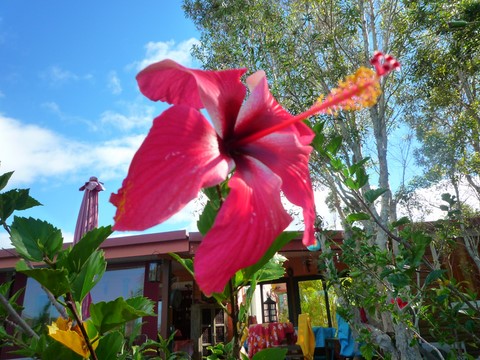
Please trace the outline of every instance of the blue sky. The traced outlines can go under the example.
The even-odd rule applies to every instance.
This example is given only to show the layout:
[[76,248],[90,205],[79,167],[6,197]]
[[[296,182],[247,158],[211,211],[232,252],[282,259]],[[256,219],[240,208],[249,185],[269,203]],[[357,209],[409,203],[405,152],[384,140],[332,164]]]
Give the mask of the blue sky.
[[[192,22],[184,17],[180,0],[144,0],[136,1],[116,0],[71,2],[56,0],[45,1],[3,0],[0,6],[0,173],[16,170],[9,188],[31,188],[31,195],[45,206],[17,213],[21,216],[30,216],[48,221],[61,229],[67,241],[71,241],[82,196],[79,187],[93,175],[105,184],[107,191],[100,193],[99,214],[100,225],[112,224],[115,208],[108,201],[111,192],[116,192],[126,174],[130,160],[146,134],[153,118],[166,108],[164,104],[150,102],[139,93],[135,80],[136,73],[147,64],[166,58],[171,58],[187,66],[196,66],[189,55],[191,47],[199,36]],[[162,231],[185,229],[194,230],[195,219],[189,207],[152,231]],[[0,247],[10,247],[6,233],[0,233]]]
[[[134,79],[139,70],[151,63],[167,58],[173,59],[187,66],[200,67],[190,56],[190,47],[198,41],[199,35],[191,21],[185,18],[180,0],[113,0],[70,2],[62,0],[37,1],[31,0],[1,0],[0,8],[0,173],[16,170],[9,188],[31,188],[31,195],[45,205],[17,214],[46,220],[62,230],[66,241],[71,241],[83,193],[78,190],[91,176],[96,176],[105,184],[106,190],[99,194],[99,225],[112,225],[115,208],[108,200],[111,193],[117,191],[126,175],[130,161],[150,128],[153,118],[168,107],[164,104],[151,102],[140,94]],[[166,222],[147,231],[155,232],[185,229],[195,231],[198,202],[194,202]],[[325,192],[321,189],[315,193],[317,210],[326,220],[329,228],[339,228],[338,219],[324,206]],[[5,232],[0,232],[0,248],[10,248],[10,242]],[[302,227],[297,218],[290,228]],[[392,183],[398,183],[398,176],[392,176]]]

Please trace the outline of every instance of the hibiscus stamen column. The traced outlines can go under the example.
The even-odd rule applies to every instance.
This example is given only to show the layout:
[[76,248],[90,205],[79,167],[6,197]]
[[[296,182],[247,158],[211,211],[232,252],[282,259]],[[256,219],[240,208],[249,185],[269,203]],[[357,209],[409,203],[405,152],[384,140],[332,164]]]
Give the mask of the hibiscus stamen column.
[[389,73],[393,70],[399,69],[400,65],[396,59],[389,55],[385,55],[380,52],[376,52],[374,56],[370,61],[375,68],[375,71],[364,67],[359,68],[356,73],[347,77],[344,81],[340,82],[339,86],[331,91],[329,95],[325,98],[322,96],[316,101],[314,105],[304,112],[276,125],[243,138],[236,142],[237,146],[244,145],[255,141],[263,137],[292,125],[293,124],[304,120],[311,116],[318,114],[333,114],[340,110],[348,110],[353,111],[372,106],[375,104],[381,92],[380,85],[380,79]]

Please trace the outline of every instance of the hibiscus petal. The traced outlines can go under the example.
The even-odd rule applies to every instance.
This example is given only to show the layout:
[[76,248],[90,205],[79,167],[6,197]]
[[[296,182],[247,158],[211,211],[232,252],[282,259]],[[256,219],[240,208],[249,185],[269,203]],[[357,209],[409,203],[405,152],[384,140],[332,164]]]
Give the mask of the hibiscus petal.
[[246,89],[240,79],[247,69],[235,69],[220,71],[210,71],[196,70],[185,67],[171,60],[165,60],[148,66],[137,75],[137,80],[141,92],[150,99],[156,101],[160,100],[173,104],[189,105],[197,109],[206,108],[218,132],[222,138],[228,137],[233,129],[239,109],[245,97]]
[[258,71],[247,78],[247,84],[251,93],[246,101],[241,107],[235,127],[235,134],[236,138],[247,136],[251,134],[270,127],[293,116],[280,106],[269,91],[267,80],[263,71]]
[[[308,144],[313,140],[314,134],[310,128],[301,122],[263,137],[253,142],[243,146],[242,150],[261,161],[282,179],[282,190],[289,201],[303,208],[305,227],[303,242],[307,247],[315,242],[313,231],[315,218],[314,201],[308,166],[308,160],[312,149]],[[271,127],[282,121],[289,120],[292,116],[279,105],[270,93],[264,71],[259,71],[247,78],[247,84],[251,92],[250,96],[241,108],[235,129],[236,136],[240,137],[249,135]]]
[[305,246],[311,245],[315,242],[314,235],[315,207],[312,186],[309,173],[308,162],[312,148],[301,144],[296,133],[284,130],[264,137],[244,147],[243,150],[263,163],[267,166],[277,175],[281,178],[282,182],[281,188],[288,200],[298,206],[302,207],[305,227],[303,242]]
[[130,166],[128,174],[117,194],[112,194],[110,200],[117,208],[114,230],[143,230],[160,223],[179,211],[191,200],[197,197],[201,188],[215,185],[224,180],[233,166],[232,160],[220,153],[217,136],[214,130],[202,114],[193,108],[182,106],[174,106],[164,112],[154,120],[152,128],[141,146],[135,155]]
[[236,169],[235,174],[229,182],[231,190],[216,219],[212,228],[204,238],[196,253],[194,264],[196,280],[203,292],[208,295],[214,292],[222,292],[228,281],[238,270],[254,264],[261,258],[276,238],[291,222],[291,218],[283,208],[280,197],[280,179],[265,166],[253,158],[247,156],[236,160]]

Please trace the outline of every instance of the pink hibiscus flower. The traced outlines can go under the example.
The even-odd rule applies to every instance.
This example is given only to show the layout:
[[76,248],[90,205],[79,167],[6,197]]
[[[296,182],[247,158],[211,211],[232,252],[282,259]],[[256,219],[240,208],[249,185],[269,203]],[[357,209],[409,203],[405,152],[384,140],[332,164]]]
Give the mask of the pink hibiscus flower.
[[[206,234],[195,256],[194,265],[196,281],[204,293],[222,292],[227,282],[238,270],[254,264],[261,258],[277,236],[287,227],[292,220],[281,203],[281,191],[291,203],[302,207],[305,226],[303,242],[306,246],[314,244],[314,202],[308,165],[314,133],[301,120],[318,113],[367,105],[375,101],[379,93],[379,72],[388,65],[391,69],[399,65],[380,54],[376,61],[377,73],[364,68],[333,91],[324,101],[320,100],[304,113],[294,116],[282,108],[271,95],[264,72],[260,70],[245,79],[250,93],[246,100],[247,89],[240,80],[246,69],[237,69],[221,71],[205,71],[186,68],[171,60],[166,60],[150,65],[138,74],[137,79],[141,92],[151,100],[168,102],[173,105],[154,120],[152,128],[133,159],[127,176],[117,194],[112,194],[110,200],[117,208],[113,230],[143,230],[161,223],[182,209],[188,202],[197,197],[200,189],[220,184],[227,179],[230,191],[221,208],[210,231]],[[200,109],[206,109],[210,120],[205,117]]]

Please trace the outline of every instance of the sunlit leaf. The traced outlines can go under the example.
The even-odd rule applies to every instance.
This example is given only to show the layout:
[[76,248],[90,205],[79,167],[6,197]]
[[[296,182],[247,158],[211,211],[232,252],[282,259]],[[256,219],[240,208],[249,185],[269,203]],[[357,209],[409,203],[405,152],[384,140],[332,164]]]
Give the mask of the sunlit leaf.
[[29,277],[31,277],[49,290],[55,297],[59,297],[69,291],[70,291],[70,287],[67,275],[69,275],[65,269],[56,269],[42,268],[30,269],[27,265],[24,260],[20,260],[16,265],[16,271],[20,272]]
[[365,198],[369,204],[373,204],[376,199],[377,199],[387,191],[387,189],[381,188],[377,188],[379,189],[370,190],[366,191],[364,195]]
[[78,273],[70,273],[70,278],[72,295],[75,301],[81,302],[84,298],[100,280],[105,272],[107,263],[106,262],[103,251],[98,251],[91,254]]
[[261,259],[255,264],[243,270],[244,274],[244,279],[247,280],[252,278],[253,274],[259,270],[273,257],[275,253],[279,252],[285,245],[295,238],[299,236],[299,232],[284,232],[278,236],[270,247]]
[[5,173],[1,175],[0,176],[0,190],[3,190],[8,183],[9,180],[14,172],[12,171],[10,172]]
[[28,209],[32,207],[42,205],[40,203],[29,195],[29,189],[14,189],[0,194],[0,220],[5,221],[14,211],[19,210],[24,210]]
[[352,223],[356,221],[369,220],[370,218],[370,216],[368,214],[361,212],[357,213],[354,213],[350,214],[346,217],[346,221],[349,223]]
[[81,238],[79,242],[75,244],[65,258],[60,259],[58,263],[58,267],[65,267],[72,272],[79,272],[89,258],[109,236],[112,233],[111,226],[99,227],[88,232]]
[[155,316],[153,309],[153,302],[146,298],[142,297],[136,297],[126,300],[119,298],[113,301],[106,302],[92,303],[90,307],[90,318],[100,334],[102,334],[121,326],[127,322],[144,316]]
[[52,260],[61,249],[63,243],[63,239],[61,231],[45,221],[31,218],[24,218],[15,216],[14,221],[11,227],[11,241],[17,252],[27,260],[40,262],[46,257]]

